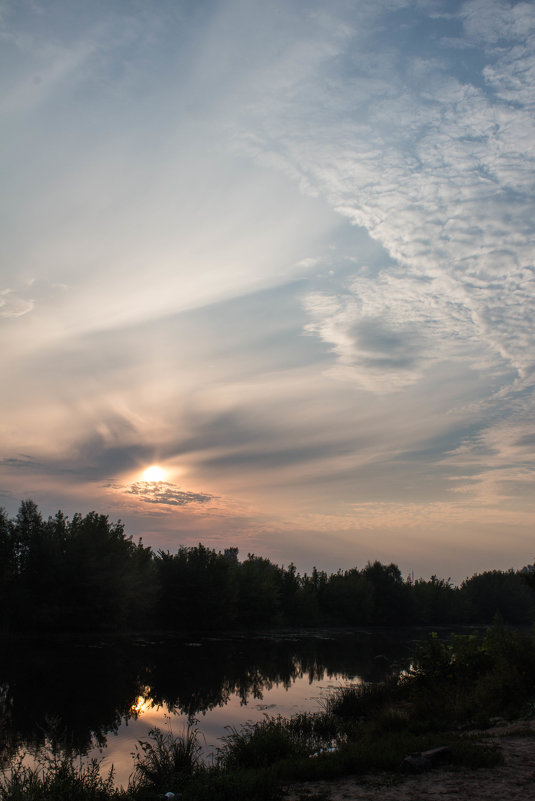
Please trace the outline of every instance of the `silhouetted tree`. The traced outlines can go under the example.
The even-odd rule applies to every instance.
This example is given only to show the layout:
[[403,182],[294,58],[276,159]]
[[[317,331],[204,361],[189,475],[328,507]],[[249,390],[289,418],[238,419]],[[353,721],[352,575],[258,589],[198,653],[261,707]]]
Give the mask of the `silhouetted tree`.
[[356,568],[331,574],[313,568],[311,575],[300,576],[293,562],[286,569],[251,553],[244,562],[239,562],[237,548],[227,548],[222,554],[200,544],[195,547],[181,546],[175,554],[160,551],[156,556],[151,549],[125,535],[122,521],[111,523],[107,516],[91,512],[86,517],[76,513],[70,521],[60,510],[45,522],[34,501],[24,500],[13,520],[0,508],[0,630],[124,630],[154,627],[180,631],[265,627],[284,625],[401,625],[414,623],[441,624],[464,622],[490,623],[497,612],[509,623],[528,623],[535,616],[535,594],[531,586],[533,573],[526,571],[488,571],[466,580],[460,588],[434,575],[428,580],[403,580],[398,565],[373,562],[360,571]]
[[130,618],[129,602],[133,597],[139,565],[139,549],[130,538],[125,536],[123,522],[110,523],[107,516],[91,512],[83,518],[79,513],[74,515],[68,527],[64,567],[65,602],[70,598],[70,605],[65,617],[70,627],[78,624],[85,629],[102,628],[117,629],[125,626]]
[[9,630],[11,622],[11,614],[15,590],[15,584],[17,568],[16,567],[16,555],[10,522],[6,512],[3,508],[0,508],[0,631],[4,631]]
[[374,585],[367,576],[360,573],[357,567],[344,572],[339,571],[329,577],[325,585],[322,596],[322,608],[331,622],[355,625],[362,625],[371,623],[374,615]]
[[525,584],[529,587],[535,592],[535,563],[524,568],[520,571],[520,575]]
[[276,625],[282,622],[282,606],[281,602],[283,570],[265,558],[249,554],[247,558],[240,566],[239,574],[239,604],[238,619],[239,623],[245,626],[251,625],[266,626]]
[[506,571],[493,570],[474,575],[469,579],[465,580],[461,586],[461,597],[463,601],[468,622],[481,623],[491,622],[496,614],[500,614],[505,622],[514,623],[528,623],[532,621],[535,611],[535,607],[533,594],[523,580],[521,574],[512,570]]
[[228,627],[234,625],[238,590],[236,574],[238,568],[236,562],[223,554],[218,553],[200,544],[196,547],[181,547],[175,555],[160,551],[156,560],[156,569],[159,587],[158,619],[164,627],[174,630],[210,630]]
[[373,585],[373,611],[372,622],[377,625],[401,624],[410,622],[411,603],[410,588],[403,580],[398,566],[392,563],[388,565],[383,565],[378,560],[373,563],[368,563],[361,574]]
[[15,520],[12,524],[11,528],[11,532],[16,560],[17,573],[21,574],[26,571],[32,548],[40,537],[42,533],[43,521],[36,504],[30,499],[21,502]]
[[293,563],[290,563],[286,569],[282,569],[281,576],[281,607],[284,619],[286,623],[300,622],[300,598],[301,580],[296,567]]
[[424,624],[437,624],[454,622],[462,620],[460,606],[459,590],[453,587],[450,580],[439,579],[435,574],[429,580],[419,579],[411,584],[411,592],[413,603],[414,622]]

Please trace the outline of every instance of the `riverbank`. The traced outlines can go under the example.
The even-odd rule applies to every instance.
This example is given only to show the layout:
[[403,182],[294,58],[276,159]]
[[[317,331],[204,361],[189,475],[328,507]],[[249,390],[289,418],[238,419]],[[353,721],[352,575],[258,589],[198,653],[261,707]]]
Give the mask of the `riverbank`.
[[498,750],[503,757],[503,764],[492,768],[471,769],[446,767],[436,768],[426,773],[403,777],[389,773],[359,776],[348,776],[338,780],[328,781],[305,782],[285,788],[285,801],[311,801],[316,798],[332,801],[413,801],[456,801],[463,798],[472,801],[523,801],[533,797],[535,785],[535,720],[507,722],[499,721],[492,729],[473,733],[482,743]]

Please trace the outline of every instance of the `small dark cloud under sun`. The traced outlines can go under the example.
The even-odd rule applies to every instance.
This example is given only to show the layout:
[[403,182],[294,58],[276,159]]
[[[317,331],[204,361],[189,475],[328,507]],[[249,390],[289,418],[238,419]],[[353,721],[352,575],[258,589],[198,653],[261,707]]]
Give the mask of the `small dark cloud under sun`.
[[147,503],[168,505],[169,506],[184,506],[192,504],[203,504],[208,503],[213,500],[215,496],[207,493],[195,492],[183,490],[177,486],[169,482],[161,481],[137,481],[123,490],[127,494],[136,496],[141,500]]

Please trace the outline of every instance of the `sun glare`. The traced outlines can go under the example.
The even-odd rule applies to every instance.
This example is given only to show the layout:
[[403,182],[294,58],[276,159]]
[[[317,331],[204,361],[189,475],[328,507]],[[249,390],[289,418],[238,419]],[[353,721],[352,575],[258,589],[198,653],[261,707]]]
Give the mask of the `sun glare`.
[[137,697],[130,710],[136,719],[155,706],[153,699],[150,696],[151,688],[147,686],[144,689],[144,694]]
[[143,480],[149,482],[159,482],[165,480],[166,475],[166,471],[158,465],[152,465],[143,472]]

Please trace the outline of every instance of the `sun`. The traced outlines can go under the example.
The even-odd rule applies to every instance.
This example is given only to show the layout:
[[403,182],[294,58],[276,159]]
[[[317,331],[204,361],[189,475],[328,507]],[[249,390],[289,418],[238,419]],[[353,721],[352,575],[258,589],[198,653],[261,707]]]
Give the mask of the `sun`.
[[167,473],[163,468],[158,465],[152,465],[144,470],[142,477],[144,481],[149,482],[157,482],[164,481],[166,477]]

